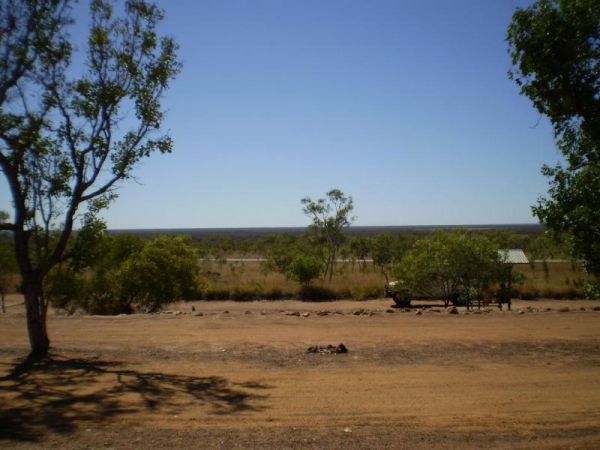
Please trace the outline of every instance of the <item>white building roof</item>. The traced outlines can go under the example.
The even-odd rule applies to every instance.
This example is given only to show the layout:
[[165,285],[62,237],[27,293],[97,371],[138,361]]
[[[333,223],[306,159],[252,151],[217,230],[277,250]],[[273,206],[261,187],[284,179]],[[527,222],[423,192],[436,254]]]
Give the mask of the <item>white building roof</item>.
[[498,253],[501,259],[504,263],[511,264],[528,264],[529,262],[526,256],[523,251],[524,250],[518,249],[499,249]]

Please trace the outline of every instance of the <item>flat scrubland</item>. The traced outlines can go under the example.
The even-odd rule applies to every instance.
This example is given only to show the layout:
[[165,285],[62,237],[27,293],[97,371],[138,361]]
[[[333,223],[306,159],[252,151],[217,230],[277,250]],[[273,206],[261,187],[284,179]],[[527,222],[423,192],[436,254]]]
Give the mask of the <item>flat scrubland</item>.
[[[0,317],[0,446],[9,448],[398,448],[600,448],[600,320],[599,301],[515,301],[512,312],[492,310],[451,316],[437,307],[426,308],[421,315],[390,308],[390,300],[316,303],[282,301],[181,303],[160,314],[102,317],[51,313],[48,324],[53,346],[49,359],[31,363],[23,360],[28,351],[23,306],[10,306]],[[306,354],[309,345],[346,344],[348,354]]]

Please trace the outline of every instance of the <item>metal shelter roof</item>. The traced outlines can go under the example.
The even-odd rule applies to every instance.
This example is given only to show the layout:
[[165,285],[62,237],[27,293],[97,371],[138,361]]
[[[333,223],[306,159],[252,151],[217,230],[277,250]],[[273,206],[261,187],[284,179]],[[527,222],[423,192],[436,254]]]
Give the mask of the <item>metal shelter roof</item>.
[[530,263],[522,249],[499,249],[498,253],[503,262],[507,264],[527,264]]

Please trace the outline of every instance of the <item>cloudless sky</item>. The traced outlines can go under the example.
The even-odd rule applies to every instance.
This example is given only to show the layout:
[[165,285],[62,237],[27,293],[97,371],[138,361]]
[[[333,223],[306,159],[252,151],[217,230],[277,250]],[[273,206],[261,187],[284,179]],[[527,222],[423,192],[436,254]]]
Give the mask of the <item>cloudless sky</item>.
[[[172,35],[179,44],[183,70],[166,94],[163,104],[168,111],[165,127],[174,139],[174,153],[150,157],[136,172],[138,182],[127,182],[120,190],[120,197],[104,215],[110,228],[249,227],[274,226],[301,226],[309,223],[301,211],[301,197],[320,197],[336,186],[354,198],[357,225],[478,224],[535,222],[529,207],[547,190],[547,180],[539,173],[542,163],[554,164],[560,159],[548,122],[537,113],[506,74],[511,67],[505,37],[514,8],[531,3],[524,0],[372,0],[251,0],[179,0],[159,2],[167,14],[161,32]],[[9,209],[10,201],[4,184],[0,184],[0,209]]]

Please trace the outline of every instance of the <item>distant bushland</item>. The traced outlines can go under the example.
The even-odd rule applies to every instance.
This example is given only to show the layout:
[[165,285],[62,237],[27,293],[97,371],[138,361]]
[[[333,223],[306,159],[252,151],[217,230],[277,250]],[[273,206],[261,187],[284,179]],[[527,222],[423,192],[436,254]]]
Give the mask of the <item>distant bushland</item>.
[[[226,238],[257,240],[268,236],[283,235],[301,235],[306,233],[306,227],[241,227],[237,228],[168,228],[126,229],[108,229],[108,235],[133,235],[148,238],[158,235],[171,236],[179,236],[184,235],[196,240]],[[544,230],[540,224],[501,224],[467,225],[414,225],[392,226],[353,226],[344,230],[345,234],[349,236],[372,236],[383,233],[402,234],[415,234],[422,235],[437,230],[444,230],[463,229],[475,232],[501,232],[523,234],[532,236],[541,234]]]
[[[54,306],[70,311],[80,310],[95,314],[114,314],[156,310],[175,300],[233,300],[238,301],[299,299],[309,301],[321,301],[343,299],[367,300],[382,297],[388,269],[419,241],[432,234],[397,234],[388,232],[374,235],[349,235],[339,250],[339,259],[331,279],[315,272],[308,287],[305,278],[296,277],[289,269],[304,271],[305,265],[293,267],[293,261],[318,261],[321,254],[319,243],[306,233],[269,235],[258,238],[246,239],[221,236],[197,240],[186,237],[143,237],[137,234],[105,234],[102,239],[69,263],[61,265],[52,272],[47,283],[48,295]],[[488,229],[464,233],[485,236],[496,248],[524,248],[532,263],[515,267],[515,272],[523,274],[524,282],[513,286],[513,297],[526,299],[547,298],[583,298],[590,277],[577,262],[569,259],[567,246],[550,240],[543,234],[521,234],[502,230]],[[423,292],[413,292],[414,298],[426,298]],[[19,283],[16,279],[11,284],[13,291]]]

